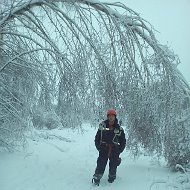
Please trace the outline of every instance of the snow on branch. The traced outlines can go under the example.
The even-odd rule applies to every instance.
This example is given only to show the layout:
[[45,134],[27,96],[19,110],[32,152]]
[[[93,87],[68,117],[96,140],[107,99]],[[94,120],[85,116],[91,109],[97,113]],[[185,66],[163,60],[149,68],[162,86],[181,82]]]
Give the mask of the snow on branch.
[[[128,145],[134,150],[134,154],[137,154],[139,146],[143,146],[148,152],[157,152],[158,155],[163,153],[171,165],[176,165],[177,160],[185,164],[189,156],[188,152],[183,151],[183,156],[176,155],[174,151],[181,147],[181,141],[175,140],[183,138],[184,133],[189,134],[187,127],[190,122],[186,114],[189,107],[190,87],[178,70],[179,58],[167,47],[161,44],[156,40],[154,28],[137,13],[122,3],[105,3],[95,0],[29,0],[31,1],[22,0],[4,8],[1,13],[0,28],[0,82],[2,86],[0,93],[0,111],[4,113],[0,121],[0,126],[14,119],[19,112],[21,118],[30,118],[35,126],[39,127],[40,120],[48,120],[42,113],[53,113],[55,117],[44,123],[52,127],[58,115],[59,122],[64,126],[76,127],[81,124],[83,119],[96,121],[95,115],[100,119],[107,108],[114,107],[119,110],[119,115],[127,120],[130,135]],[[184,149],[188,149],[187,137],[182,140],[186,144]],[[118,7],[122,12],[117,12]],[[76,112],[78,117],[76,122]],[[187,118],[182,120],[178,118]]]

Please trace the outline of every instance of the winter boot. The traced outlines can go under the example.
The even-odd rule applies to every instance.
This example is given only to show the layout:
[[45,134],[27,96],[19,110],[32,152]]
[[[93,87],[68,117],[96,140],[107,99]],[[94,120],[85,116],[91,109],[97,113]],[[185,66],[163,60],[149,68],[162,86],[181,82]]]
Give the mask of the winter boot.
[[93,176],[92,183],[95,185],[99,186],[100,182],[100,180],[97,176]]
[[108,178],[108,182],[111,183],[115,182],[114,181],[114,179],[112,178]]
[[113,183],[115,179],[115,176],[110,176],[109,175],[108,180],[109,183]]

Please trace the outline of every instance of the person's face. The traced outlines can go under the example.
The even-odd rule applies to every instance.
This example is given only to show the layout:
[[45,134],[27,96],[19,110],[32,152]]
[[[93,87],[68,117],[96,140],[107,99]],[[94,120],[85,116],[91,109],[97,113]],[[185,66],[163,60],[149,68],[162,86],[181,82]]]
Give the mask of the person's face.
[[115,120],[115,115],[108,115],[108,118],[109,122],[114,122]]

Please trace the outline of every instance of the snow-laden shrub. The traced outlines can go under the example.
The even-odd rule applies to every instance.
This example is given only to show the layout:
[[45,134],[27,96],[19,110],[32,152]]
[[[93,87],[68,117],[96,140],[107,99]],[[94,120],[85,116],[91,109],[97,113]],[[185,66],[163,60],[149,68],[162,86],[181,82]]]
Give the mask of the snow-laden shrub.
[[[155,154],[159,156],[162,154],[162,139],[160,127],[159,110],[159,103],[160,103],[158,98],[154,98],[155,95],[154,86],[152,86],[148,88],[140,88],[135,90],[138,92],[135,96],[129,98],[127,103],[131,106],[129,107],[128,105],[128,112],[127,110],[128,116],[128,141],[127,145],[132,151],[133,152],[134,150],[134,155],[138,155],[138,152],[140,152],[142,147],[149,154]],[[157,87],[158,89],[158,85],[154,85]],[[134,103],[132,105],[130,101]]]
[[[1,61],[0,65],[1,69],[0,74],[0,146],[4,147],[10,151],[14,149],[19,145],[22,145],[25,140],[25,136],[24,134],[27,129],[26,122],[30,112],[30,107],[33,103],[35,91],[35,79],[33,79],[34,73],[29,70],[25,68],[21,68],[14,65],[9,65],[9,67],[3,68]],[[3,59],[0,58],[0,60],[4,62],[8,61],[8,57],[3,57]],[[20,45],[19,42],[16,46],[19,50],[18,46]],[[23,61],[18,61],[17,64],[19,64]]]
[[166,139],[165,138],[164,154],[165,156],[169,166],[174,170],[176,170],[176,165],[180,165],[185,168],[188,167],[189,167],[190,161],[190,113],[190,108],[188,108],[184,110],[181,115],[179,115],[176,119],[176,124],[170,129],[170,133],[167,135],[171,135],[165,137],[171,137]]
[[34,127],[38,129],[42,129],[43,127],[44,120],[44,116],[42,111],[38,110],[39,111],[35,111],[32,115],[31,118],[32,116],[32,122]]
[[34,127],[38,129],[42,129],[44,128],[49,129],[53,129],[61,127],[61,123],[59,118],[55,112],[51,110],[49,111],[45,110],[45,109],[41,107],[37,109],[33,112],[33,113],[31,117],[32,117],[32,122]]
[[61,127],[62,125],[60,121],[60,119],[55,112],[56,111],[50,111],[46,113],[44,117],[44,124],[47,129],[53,129]]
[[14,118],[12,118],[12,120],[7,121],[9,122],[4,122],[0,124],[0,147],[4,149],[9,151],[18,150],[20,146],[24,146],[26,142],[26,141],[24,133],[26,130],[26,125],[25,125],[18,120]]

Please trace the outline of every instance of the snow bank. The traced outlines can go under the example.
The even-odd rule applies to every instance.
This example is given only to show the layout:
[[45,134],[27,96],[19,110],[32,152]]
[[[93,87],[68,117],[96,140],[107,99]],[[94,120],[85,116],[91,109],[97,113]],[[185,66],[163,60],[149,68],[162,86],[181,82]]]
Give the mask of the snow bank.
[[159,163],[155,160],[149,157],[143,156],[135,162],[132,158],[131,159],[127,151],[121,154],[122,162],[118,169],[117,175],[117,179],[112,185],[107,183],[108,167],[102,179],[99,187],[93,187],[91,183],[91,179],[95,169],[98,153],[95,148],[94,143],[94,138],[96,130],[90,127],[87,123],[84,127],[84,132],[74,131],[67,129],[62,130],[40,131],[35,132],[30,140],[26,151],[18,153],[0,153],[0,189],[3,190],[82,190],[98,189],[111,190],[123,190],[127,189],[129,190],[168,189],[166,190],[173,189],[172,183],[177,174],[169,173],[168,169],[164,167],[164,163]]

